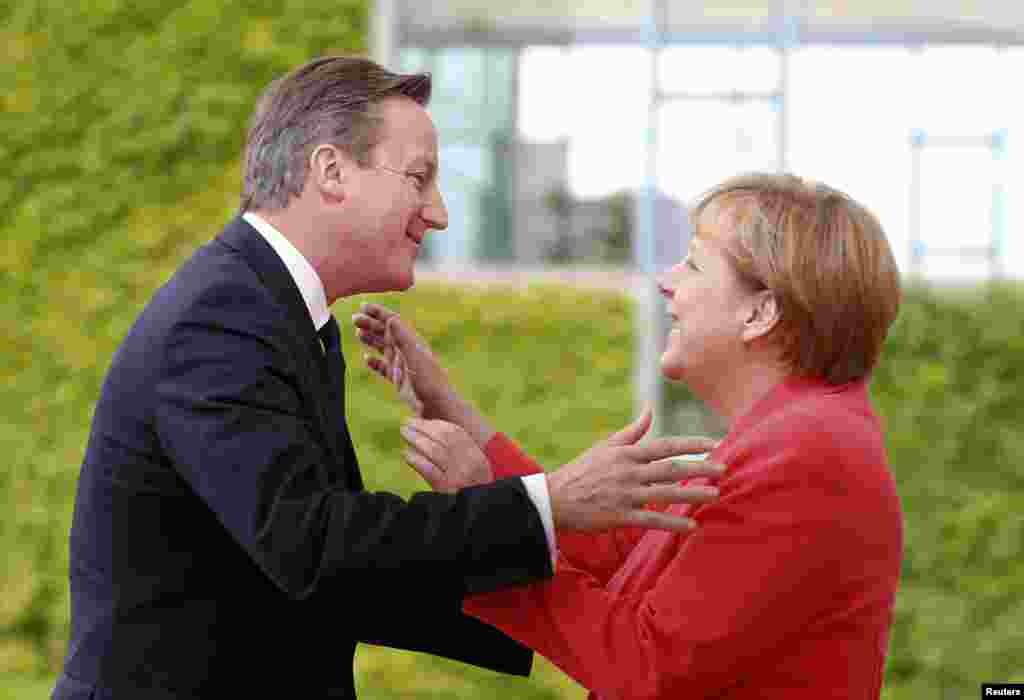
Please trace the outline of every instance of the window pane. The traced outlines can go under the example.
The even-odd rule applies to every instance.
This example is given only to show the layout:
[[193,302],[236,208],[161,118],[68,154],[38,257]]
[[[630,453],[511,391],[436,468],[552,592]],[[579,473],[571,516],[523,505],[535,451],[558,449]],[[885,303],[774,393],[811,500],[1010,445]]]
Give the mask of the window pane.
[[715,46],[667,47],[662,53],[659,65],[659,76],[662,90],[669,92],[702,93],[731,92],[735,91],[761,93],[772,91],[778,87],[780,61],[776,50],[764,47],[739,48]]
[[754,171],[775,171],[777,163],[777,112],[772,103],[762,101],[742,103],[696,100],[678,100],[663,106],[660,120],[658,169],[660,186],[670,196],[689,204],[704,191],[726,178],[741,172]]

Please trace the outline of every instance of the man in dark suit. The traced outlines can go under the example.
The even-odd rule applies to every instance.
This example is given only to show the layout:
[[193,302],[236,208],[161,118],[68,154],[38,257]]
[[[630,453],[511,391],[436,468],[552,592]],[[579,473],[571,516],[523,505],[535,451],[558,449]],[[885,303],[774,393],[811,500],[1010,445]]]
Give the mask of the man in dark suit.
[[[215,240],[200,248],[151,299],[113,358],[96,410],[78,487],[70,544],[71,636],[66,662],[53,698],[161,700],[258,696],[284,698],[353,698],[352,656],[360,640],[438,654],[510,673],[528,674],[532,653],[460,611],[463,596],[551,576],[556,529],[597,529],[644,522],[641,505],[686,471],[666,458],[681,450],[678,441],[654,442],[643,451],[602,443],[561,469],[557,481],[538,475],[447,493],[421,493],[410,499],[365,490],[345,419],[343,360],[330,304],[347,295],[411,287],[414,259],[428,229],[445,229],[448,217],[437,184],[437,135],[424,107],[430,97],[429,75],[396,75],[362,58],[335,58],[315,60],[272,84],[258,105],[247,143],[242,211]],[[696,502],[707,496],[678,489],[665,500]],[[686,522],[659,522],[657,527],[686,529]]]

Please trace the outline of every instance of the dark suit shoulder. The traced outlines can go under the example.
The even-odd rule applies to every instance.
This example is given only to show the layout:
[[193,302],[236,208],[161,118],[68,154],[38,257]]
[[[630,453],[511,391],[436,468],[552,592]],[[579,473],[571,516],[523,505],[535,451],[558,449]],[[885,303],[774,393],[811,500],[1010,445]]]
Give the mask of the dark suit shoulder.
[[264,308],[278,305],[271,291],[262,281],[257,272],[241,253],[226,246],[216,240],[197,250],[156,293],[149,305],[164,315],[173,314],[185,315],[211,306],[224,310],[257,306]]

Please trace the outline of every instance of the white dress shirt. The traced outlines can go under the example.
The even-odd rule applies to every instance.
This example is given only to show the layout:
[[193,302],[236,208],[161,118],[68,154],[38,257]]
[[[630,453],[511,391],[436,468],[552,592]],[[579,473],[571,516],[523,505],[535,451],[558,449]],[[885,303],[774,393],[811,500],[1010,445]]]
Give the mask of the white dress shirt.
[[[318,330],[328,321],[330,314],[322,281],[310,263],[294,245],[273,226],[252,212],[246,212],[242,217],[261,234],[282,260],[298,288],[307,307],[314,327]],[[550,551],[553,567],[556,561],[557,550],[551,505],[545,475],[540,473],[521,477],[527,494],[536,507],[541,518]]]

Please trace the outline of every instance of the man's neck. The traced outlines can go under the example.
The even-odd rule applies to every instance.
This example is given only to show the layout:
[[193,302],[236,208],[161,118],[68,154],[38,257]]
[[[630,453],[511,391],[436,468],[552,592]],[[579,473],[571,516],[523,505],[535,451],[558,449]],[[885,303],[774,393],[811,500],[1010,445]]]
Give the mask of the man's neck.
[[244,217],[268,242],[283,262],[303,298],[315,326],[319,329],[329,316],[329,310],[324,283],[321,277],[305,255],[296,247],[290,238],[283,233],[272,223],[255,211],[244,212]]
[[319,273],[319,267],[316,258],[314,245],[312,243],[315,239],[313,232],[308,225],[309,221],[300,216],[296,216],[292,208],[278,210],[259,209],[251,212],[272,226],[294,246]]
[[[359,256],[359,247],[347,245],[345,232],[338,229],[336,217],[328,220],[321,210],[303,205],[303,198],[295,198],[287,208],[273,211],[257,210],[253,212],[275,228],[299,251],[315,270],[323,285],[328,305],[333,304],[337,299],[365,292],[366,263]],[[350,254],[339,259],[338,248],[347,246]]]

